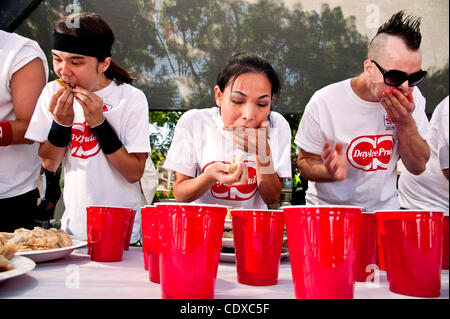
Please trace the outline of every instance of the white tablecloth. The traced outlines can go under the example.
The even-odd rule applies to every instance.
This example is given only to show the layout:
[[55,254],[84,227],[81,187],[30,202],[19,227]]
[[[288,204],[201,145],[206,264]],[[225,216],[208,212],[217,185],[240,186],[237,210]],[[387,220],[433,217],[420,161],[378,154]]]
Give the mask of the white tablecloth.
[[[161,298],[161,292],[160,285],[149,281],[147,272],[144,268],[142,249],[137,247],[130,247],[130,251],[125,251],[122,262],[111,263],[92,262],[86,252],[86,248],[75,250],[72,254],[61,259],[37,264],[35,269],[25,274],[0,282],[0,298],[73,298],[93,299],[100,298]],[[260,287],[244,285],[237,282],[235,264],[220,262],[218,271],[215,292],[215,298],[224,299],[291,299],[295,297],[289,258],[285,258],[280,265],[278,285]],[[379,271],[378,284],[369,284],[358,282],[355,285],[354,299],[392,299],[415,298],[394,293],[389,290],[385,271]],[[449,299],[449,273],[447,269],[441,273],[441,298]]]

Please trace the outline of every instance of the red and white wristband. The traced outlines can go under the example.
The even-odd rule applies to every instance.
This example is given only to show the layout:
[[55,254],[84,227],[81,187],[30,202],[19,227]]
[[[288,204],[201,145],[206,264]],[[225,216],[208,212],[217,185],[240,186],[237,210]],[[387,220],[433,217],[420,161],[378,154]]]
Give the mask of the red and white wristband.
[[7,121],[0,121],[0,146],[7,146],[11,144],[12,142],[12,129],[11,124]]

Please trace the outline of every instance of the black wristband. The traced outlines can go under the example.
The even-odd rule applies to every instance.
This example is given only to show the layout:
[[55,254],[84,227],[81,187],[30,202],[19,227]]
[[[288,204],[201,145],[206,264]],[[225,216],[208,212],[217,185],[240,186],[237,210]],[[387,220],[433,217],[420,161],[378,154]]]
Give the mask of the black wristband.
[[49,132],[47,140],[52,144],[55,146],[60,147],[65,147],[70,143],[72,135],[72,126],[66,127],[68,126],[63,126],[59,124],[55,121],[53,120],[51,128]]
[[111,126],[105,118],[103,122],[99,125],[91,129],[98,141],[102,150],[106,155],[114,153],[122,147],[122,144],[117,135]]

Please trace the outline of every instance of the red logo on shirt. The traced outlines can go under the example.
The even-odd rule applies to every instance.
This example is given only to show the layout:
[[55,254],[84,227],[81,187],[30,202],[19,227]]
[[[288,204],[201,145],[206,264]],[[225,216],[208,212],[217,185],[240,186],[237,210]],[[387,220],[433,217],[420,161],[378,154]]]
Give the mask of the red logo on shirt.
[[[230,187],[218,182],[212,187],[210,191],[212,196],[217,199],[225,200],[240,201],[244,201],[249,199],[255,196],[257,190],[256,173],[256,169],[252,167],[248,167],[248,179],[246,184],[238,186],[232,186]],[[204,172],[207,166],[214,163],[214,162],[207,164],[203,170]],[[230,162],[222,162],[227,164]]]
[[393,135],[381,135],[377,136],[365,136],[357,137],[352,141],[347,149],[347,159],[353,167],[366,171],[386,170],[391,158],[393,146]]
[[71,142],[72,156],[84,159],[94,156],[100,151],[100,147],[97,140],[95,136],[88,125],[81,123],[74,123],[72,127],[72,140]]

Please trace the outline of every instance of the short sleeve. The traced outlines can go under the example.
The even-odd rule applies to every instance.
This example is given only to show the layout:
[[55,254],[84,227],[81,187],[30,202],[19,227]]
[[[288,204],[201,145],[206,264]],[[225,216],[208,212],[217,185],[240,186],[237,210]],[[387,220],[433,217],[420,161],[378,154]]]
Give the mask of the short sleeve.
[[129,153],[147,153],[151,151],[149,136],[149,126],[148,105],[147,100],[143,92],[135,88],[132,88],[131,97],[129,104],[129,111],[125,121],[125,130],[122,131],[125,136],[122,139],[124,146]]
[[318,101],[314,95],[313,96],[310,101],[305,108],[305,110],[300,122],[298,130],[294,140],[297,147],[307,152],[315,154],[321,154],[325,140],[323,136],[319,122],[317,106],[318,108]]
[[449,99],[448,97],[442,102],[441,102],[439,115],[438,122],[437,132],[438,140],[438,158],[440,165],[441,170],[448,169],[449,167],[449,102],[448,104]]
[[52,96],[51,89],[52,82],[49,82],[44,88],[37,102],[37,104],[25,135],[25,138],[39,142],[43,142],[47,140],[48,134],[50,130],[53,119],[53,117],[48,108],[51,96]]
[[15,57],[8,74],[8,84],[11,81],[13,74],[33,60],[37,58],[41,59],[45,70],[46,76],[46,80],[48,76],[48,67],[47,60],[44,54],[41,49],[31,45],[24,45]]
[[291,159],[291,132],[289,124],[286,120],[281,114],[272,111],[272,115],[274,119],[274,125],[270,128],[269,139],[269,143],[271,148],[272,158],[274,162],[274,169],[277,174],[280,178],[289,178],[292,176]]
[[198,162],[195,157],[193,129],[193,120],[195,117],[195,110],[190,110],[181,116],[175,128],[173,138],[163,167],[168,170],[186,175],[191,177],[195,177],[197,172]]
[[412,116],[415,121],[417,129],[419,134],[424,140],[428,140],[431,135],[429,122],[425,110],[426,101],[418,88],[416,86],[414,89],[413,95],[415,103],[415,109],[413,112]]

